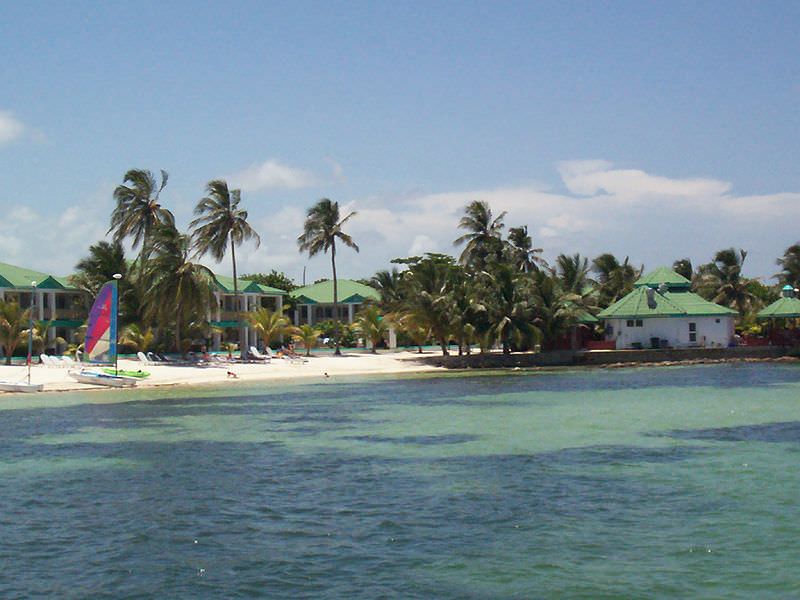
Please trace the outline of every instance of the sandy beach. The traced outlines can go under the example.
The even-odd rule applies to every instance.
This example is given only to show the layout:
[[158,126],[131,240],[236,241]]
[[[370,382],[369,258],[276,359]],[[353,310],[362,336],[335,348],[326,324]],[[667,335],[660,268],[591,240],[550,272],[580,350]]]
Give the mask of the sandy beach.
[[[232,363],[228,365],[200,366],[142,365],[138,361],[121,359],[118,367],[123,370],[146,370],[151,376],[140,381],[138,387],[148,387],[229,383],[266,381],[284,379],[323,379],[349,375],[406,373],[444,370],[443,368],[425,365],[415,361],[420,356],[415,352],[402,351],[383,354],[353,353],[337,357],[330,355],[312,356],[304,363],[291,362],[279,358],[265,364],[247,363]],[[66,368],[52,368],[37,364],[32,367],[31,382],[44,383],[44,391],[58,391],[104,389],[110,388],[77,382],[69,376]],[[27,369],[23,366],[2,366],[0,368],[0,379],[17,381],[25,377]],[[229,371],[237,377],[229,375]]]

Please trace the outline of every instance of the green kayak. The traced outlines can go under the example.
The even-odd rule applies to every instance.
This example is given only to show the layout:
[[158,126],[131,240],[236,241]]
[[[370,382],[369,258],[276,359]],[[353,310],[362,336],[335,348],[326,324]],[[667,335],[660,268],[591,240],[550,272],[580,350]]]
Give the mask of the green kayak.
[[139,370],[137,371],[125,370],[121,370],[115,371],[114,368],[104,368],[103,371],[108,374],[113,375],[117,374],[123,376],[143,379],[149,377],[151,373]]

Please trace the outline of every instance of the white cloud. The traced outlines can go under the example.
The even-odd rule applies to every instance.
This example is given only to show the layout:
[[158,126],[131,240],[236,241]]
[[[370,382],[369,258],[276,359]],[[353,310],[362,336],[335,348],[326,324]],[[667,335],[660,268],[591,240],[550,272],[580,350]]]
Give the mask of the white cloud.
[[676,179],[652,175],[640,170],[630,169],[613,169],[610,162],[599,160],[567,161],[558,164],[558,170],[567,189],[572,193],[578,195],[589,196],[606,193],[620,200],[636,201],[648,197],[662,197],[705,199],[714,198],[727,193],[731,187],[729,183],[717,180],[704,178]]
[[260,164],[253,165],[226,178],[230,182],[232,187],[238,187],[245,191],[257,191],[269,189],[298,189],[316,186],[317,182],[316,177],[311,173],[305,170],[284,165],[275,160],[268,160]]
[[495,215],[507,210],[506,226],[527,224],[536,244],[545,246],[545,255],[551,259],[561,252],[580,252],[591,257],[607,250],[653,266],[671,262],[685,255],[706,262],[718,248],[734,245],[750,249],[750,267],[758,274],[772,275],[775,259],[797,236],[791,225],[800,215],[800,193],[791,192],[767,195],[736,196],[729,182],[707,178],[669,178],[634,169],[616,169],[609,161],[569,161],[557,165],[568,193],[560,194],[534,185],[362,199],[353,205],[359,216],[350,223],[350,233],[362,246],[361,256],[341,254],[342,263],[364,275],[385,267],[390,259],[430,251],[442,251],[457,255],[461,249],[453,247],[453,240],[461,234],[456,225],[464,207],[474,199],[489,202]]
[[9,111],[0,111],[0,145],[12,142],[20,138],[24,133],[26,129],[25,125],[20,121]]

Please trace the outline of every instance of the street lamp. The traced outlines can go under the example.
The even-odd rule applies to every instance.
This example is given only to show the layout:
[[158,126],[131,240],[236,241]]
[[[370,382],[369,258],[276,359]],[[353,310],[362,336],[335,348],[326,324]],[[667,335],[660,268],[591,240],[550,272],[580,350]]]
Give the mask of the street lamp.
[[[118,375],[118,352],[119,330],[119,290],[117,286],[116,295],[117,300],[115,308],[116,312],[115,319],[116,326],[115,329],[115,375],[119,376]],[[119,273],[113,274],[113,278],[117,283],[121,280],[123,276]]]

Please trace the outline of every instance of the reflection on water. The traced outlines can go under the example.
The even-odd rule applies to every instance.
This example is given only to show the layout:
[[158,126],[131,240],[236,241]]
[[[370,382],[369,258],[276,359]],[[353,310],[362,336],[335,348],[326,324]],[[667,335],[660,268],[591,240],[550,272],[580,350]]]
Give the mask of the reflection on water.
[[796,501],[800,488],[794,465],[800,431],[800,371],[788,365],[719,365],[673,369],[633,369],[497,376],[355,380],[346,384],[296,385],[228,398],[219,391],[154,399],[155,391],[123,395],[43,396],[37,404],[0,411],[0,537],[0,596],[111,597],[344,597],[348,598],[581,597],[784,597],[792,595],[800,524]]

